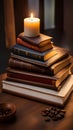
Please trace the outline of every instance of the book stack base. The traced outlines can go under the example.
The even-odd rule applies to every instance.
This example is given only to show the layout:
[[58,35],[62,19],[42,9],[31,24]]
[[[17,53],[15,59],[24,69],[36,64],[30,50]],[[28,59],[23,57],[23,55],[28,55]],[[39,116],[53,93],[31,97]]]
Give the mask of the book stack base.
[[59,90],[61,91],[55,91],[50,89],[44,88],[39,87],[26,84],[20,83],[9,81],[4,80],[3,83],[3,91],[17,95],[24,97],[28,97],[28,98],[36,100],[41,102],[48,103],[63,107],[65,104],[71,93],[73,89],[73,75],[70,75],[67,79],[63,84],[61,89]]
[[52,104],[59,106],[64,106],[70,95],[73,89],[73,74],[72,76],[70,69],[71,71],[72,62],[72,58],[67,49],[52,45],[54,44],[51,39],[52,39],[52,37],[42,34],[40,34],[40,36],[33,38],[26,37],[24,33],[20,33],[17,38],[17,43],[11,49],[11,55],[9,61],[9,63],[7,69],[7,77],[2,83],[2,90],[5,92],[11,93],[16,95],[26,97],[30,99],[36,100],[42,102]]

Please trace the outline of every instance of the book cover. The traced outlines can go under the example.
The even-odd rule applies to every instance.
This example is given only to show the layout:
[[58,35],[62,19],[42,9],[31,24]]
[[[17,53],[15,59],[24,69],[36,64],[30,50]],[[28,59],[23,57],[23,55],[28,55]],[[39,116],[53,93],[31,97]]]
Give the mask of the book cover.
[[[57,48],[55,49],[57,53],[57,54],[53,56],[46,61],[37,60],[30,58],[25,57],[23,56],[17,55],[13,53],[11,53],[11,57],[14,58],[21,60],[25,62],[31,63],[37,65],[47,67],[49,67],[55,63],[60,61],[65,58],[69,56],[69,54],[67,50],[62,48]],[[55,47],[54,46],[54,48],[55,48]]]
[[49,103],[61,106],[64,106],[68,99],[73,89],[73,75],[70,75],[64,82],[62,85],[61,89],[60,90],[60,91],[51,90],[51,89],[44,88],[37,86],[27,85],[29,84],[18,83],[16,82],[3,80],[2,86],[2,90],[5,92],[12,93],[19,96],[28,97],[29,99],[33,99],[34,101],[34,99],[38,101],[40,101],[46,103],[46,102]]
[[36,85],[38,85],[49,88],[50,87],[52,89],[59,90],[60,88],[60,84],[68,77],[70,73],[69,72],[69,67],[71,66],[67,66],[67,67],[63,69],[55,75],[54,76],[50,76],[38,74],[29,72],[21,71],[10,68],[7,69],[7,74],[8,78],[11,78],[18,81],[18,82],[22,82],[21,81],[25,83]]
[[28,42],[24,41],[21,39],[17,37],[17,44],[19,44],[26,47],[36,51],[43,52],[45,51],[53,48],[53,43],[51,41],[50,43],[46,45],[41,47],[33,45]]
[[67,56],[69,57],[65,58],[62,60],[54,64],[49,67],[42,67],[44,66],[40,67],[41,66],[37,65],[31,63],[25,62],[15,58],[11,58],[10,57],[9,62],[8,66],[13,68],[25,71],[30,72],[35,72],[39,74],[53,75],[54,75],[66,66],[70,64],[71,62],[71,60],[72,56]]
[[53,48],[44,52],[40,53],[42,52],[38,52],[34,50],[28,48],[18,44],[17,44],[13,46],[11,50],[13,53],[21,56],[25,56],[25,57],[39,60],[46,61],[47,60],[53,56],[57,54],[56,48]]
[[34,45],[37,46],[45,46],[45,45],[50,43],[52,38],[52,37],[49,36],[44,34],[40,33],[40,35],[36,37],[30,37],[32,38],[25,36],[24,32],[23,32],[19,34],[18,37],[19,38],[23,40],[24,41],[29,42],[29,43]]
[[58,62],[50,66],[49,68],[52,74],[56,74],[57,73],[62,69],[73,62],[71,60],[72,58],[72,56],[70,54],[69,56]]

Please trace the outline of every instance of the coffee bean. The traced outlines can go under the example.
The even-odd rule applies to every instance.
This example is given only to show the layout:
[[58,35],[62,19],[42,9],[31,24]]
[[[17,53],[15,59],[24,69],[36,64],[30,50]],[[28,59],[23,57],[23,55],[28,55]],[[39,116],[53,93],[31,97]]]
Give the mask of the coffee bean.
[[57,115],[58,113],[56,110],[54,114]]
[[51,111],[52,110],[56,111],[56,108],[55,107],[51,107]]
[[51,121],[50,120],[50,118],[48,117],[44,120],[47,122]]
[[44,112],[41,112],[42,117],[43,116],[47,116],[48,114]]
[[51,111],[51,107],[47,108],[46,107],[45,112],[48,113]]
[[48,108],[44,109],[49,112],[50,111],[50,107]]
[[46,117],[45,121],[51,121],[49,120],[57,121],[64,118],[65,116],[66,111],[55,107],[51,107],[47,108],[41,112],[42,116],[45,116]]
[[56,117],[58,120],[63,118],[62,117],[60,114],[59,114],[57,114]]
[[52,117],[53,119],[54,115],[53,113],[49,113],[48,115],[51,119]]
[[63,119],[65,115],[63,112],[62,112],[58,113],[62,116]]
[[59,118],[55,117],[51,119],[54,121],[58,121],[58,119]]
[[51,110],[51,113],[54,114],[56,112],[53,110]]

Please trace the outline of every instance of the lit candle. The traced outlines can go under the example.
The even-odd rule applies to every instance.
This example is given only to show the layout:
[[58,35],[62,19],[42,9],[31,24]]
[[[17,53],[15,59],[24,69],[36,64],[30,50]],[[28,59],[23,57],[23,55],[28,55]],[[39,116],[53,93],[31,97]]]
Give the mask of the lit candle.
[[33,14],[31,12],[31,17],[27,18],[24,19],[24,32],[25,36],[31,37],[35,37],[39,35],[40,33],[40,19],[38,18],[33,17]]

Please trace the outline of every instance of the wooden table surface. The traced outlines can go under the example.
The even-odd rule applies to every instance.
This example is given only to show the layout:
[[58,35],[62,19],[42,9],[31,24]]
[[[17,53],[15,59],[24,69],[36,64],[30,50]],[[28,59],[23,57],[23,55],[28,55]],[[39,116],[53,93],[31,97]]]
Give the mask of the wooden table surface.
[[[50,106],[49,104],[46,104],[35,101],[20,97],[5,93],[4,94],[1,90],[0,92],[0,103],[7,102],[11,102],[15,104],[16,104],[16,118],[14,118],[14,120],[10,122],[5,123],[1,123],[0,121],[0,130],[73,130],[73,92],[71,95],[67,103],[64,108],[66,111],[65,117],[62,120],[56,121],[45,122],[45,117],[42,117],[41,112],[41,111]],[[0,81],[5,78],[6,74],[5,76],[1,75],[0,78],[1,80]]]

